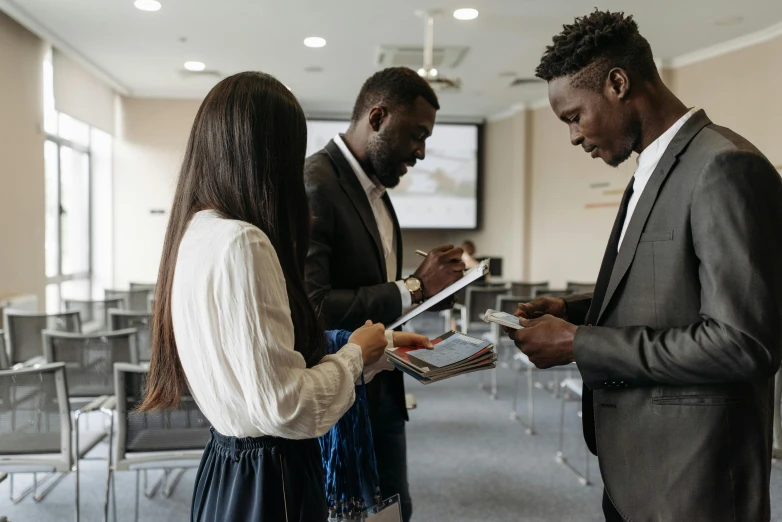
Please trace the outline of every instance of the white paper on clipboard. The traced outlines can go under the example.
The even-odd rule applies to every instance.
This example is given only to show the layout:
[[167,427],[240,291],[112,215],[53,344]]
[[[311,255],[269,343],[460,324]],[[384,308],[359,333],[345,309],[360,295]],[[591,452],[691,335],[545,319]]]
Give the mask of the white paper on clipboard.
[[485,276],[489,270],[489,259],[483,261],[477,266],[465,273],[463,277],[437,294],[431,297],[409,312],[401,317],[391,325],[385,327],[392,330],[404,324],[418,315],[436,305],[470,284]]

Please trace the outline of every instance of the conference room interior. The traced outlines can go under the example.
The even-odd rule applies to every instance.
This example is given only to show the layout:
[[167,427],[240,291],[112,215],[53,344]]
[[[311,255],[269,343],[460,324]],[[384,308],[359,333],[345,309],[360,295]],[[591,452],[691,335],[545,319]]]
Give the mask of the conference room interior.
[[[210,425],[188,396],[180,410],[165,417],[132,412],[148,371],[150,311],[175,181],[193,119],[204,96],[220,79],[240,71],[259,70],[276,76],[298,98],[308,119],[308,155],[347,128],[353,103],[364,80],[386,66],[409,66],[432,81],[441,105],[426,156],[390,194],[402,226],[404,276],[413,273],[422,259],[415,254],[445,243],[475,242],[477,259],[490,259],[491,277],[462,291],[453,311],[423,313],[408,327],[433,338],[452,328],[494,342],[498,355],[498,367],[426,386],[406,377],[410,421],[407,426],[409,480],[416,521],[600,521],[603,489],[596,458],[588,453],[581,431],[581,380],[576,366],[538,371],[497,326],[481,320],[486,308],[514,312],[517,303],[541,296],[589,292],[593,287],[623,192],[634,171],[636,157],[613,169],[571,145],[567,129],[549,107],[546,85],[533,72],[553,33],[595,7],[631,13],[652,45],[663,81],[686,105],[703,108],[712,120],[746,136],[782,173],[782,108],[778,93],[782,78],[782,2],[769,0],[547,1],[539,0],[379,1],[247,0],[0,0],[0,342],[0,521],[105,520],[188,521],[193,481]],[[774,461],[771,480],[772,520],[782,521],[782,465]],[[60,408],[41,410],[37,393],[56,397]],[[4,398],[21,381],[28,397]],[[775,452],[782,454],[782,435],[775,422]]]

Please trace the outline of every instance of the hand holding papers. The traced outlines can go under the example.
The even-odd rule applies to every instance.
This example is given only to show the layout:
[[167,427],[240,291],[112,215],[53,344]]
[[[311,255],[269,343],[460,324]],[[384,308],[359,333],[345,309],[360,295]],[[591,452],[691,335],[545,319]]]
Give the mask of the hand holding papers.
[[417,347],[409,347],[389,348],[386,352],[391,363],[423,384],[427,384],[463,374],[495,367],[497,357],[493,349],[494,345],[490,342],[452,331],[446,333],[432,341],[434,349],[421,349]]
[[387,328],[394,329],[404,324],[421,313],[433,307],[437,304],[453,295],[458,291],[481,278],[489,271],[489,260],[484,260],[478,266],[469,271],[460,279],[435,295],[425,301],[417,307],[401,317]]

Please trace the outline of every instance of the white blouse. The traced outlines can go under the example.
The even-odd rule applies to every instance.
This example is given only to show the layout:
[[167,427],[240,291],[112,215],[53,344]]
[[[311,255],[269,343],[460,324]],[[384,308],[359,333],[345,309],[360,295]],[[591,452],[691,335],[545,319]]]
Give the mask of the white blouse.
[[304,357],[294,350],[294,332],[283,273],[275,251],[267,236],[258,228],[248,223],[221,218],[215,211],[207,210],[196,214],[187,228],[179,248],[172,291],[172,312],[174,332],[179,356],[195,401],[217,431],[227,436],[244,437],[268,435],[291,439],[313,438],[325,434],[354,402],[354,381],[360,377],[363,368],[361,347],[348,343],[335,354],[326,356],[314,367],[307,369]]

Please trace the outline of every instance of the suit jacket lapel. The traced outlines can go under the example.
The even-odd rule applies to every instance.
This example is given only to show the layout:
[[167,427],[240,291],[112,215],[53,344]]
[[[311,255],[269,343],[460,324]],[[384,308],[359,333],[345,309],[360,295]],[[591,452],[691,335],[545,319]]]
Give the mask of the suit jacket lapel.
[[387,270],[383,248],[378,227],[368,197],[356,175],[339,147],[331,140],[324,148],[336,166],[340,184],[358,213],[364,225],[374,242],[382,274],[385,276]]
[[388,210],[393,223],[395,235],[395,244],[397,264],[397,268],[395,277],[395,281],[401,279],[402,262],[403,257],[402,246],[403,242],[400,227],[396,213],[387,191],[383,195],[382,199]]
[[664,153],[642,193],[634,211],[619,250],[597,320],[599,322],[608,306],[616,290],[626,274],[633,261],[642,233],[660,190],[668,176],[678,161],[678,157],[684,150],[689,143],[702,128],[711,123],[702,109],[693,114],[676,135]]

